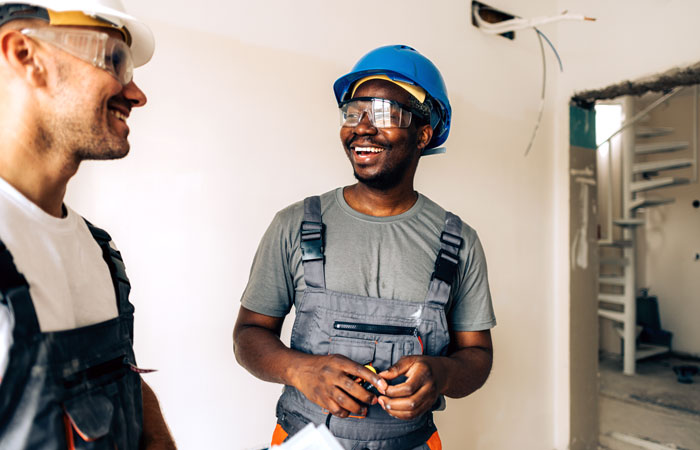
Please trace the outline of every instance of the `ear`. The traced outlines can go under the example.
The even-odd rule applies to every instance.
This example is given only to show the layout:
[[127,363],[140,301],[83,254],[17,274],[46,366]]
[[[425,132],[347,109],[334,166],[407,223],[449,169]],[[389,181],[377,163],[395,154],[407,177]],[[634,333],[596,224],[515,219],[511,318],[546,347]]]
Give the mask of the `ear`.
[[18,30],[10,30],[0,35],[0,57],[6,66],[19,77],[36,86],[42,86],[46,84],[46,70],[37,51],[37,44]]
[[432,139],[433,133],[433,128],[429,125],[422,125],[417,131],[417,148],[422,152]]

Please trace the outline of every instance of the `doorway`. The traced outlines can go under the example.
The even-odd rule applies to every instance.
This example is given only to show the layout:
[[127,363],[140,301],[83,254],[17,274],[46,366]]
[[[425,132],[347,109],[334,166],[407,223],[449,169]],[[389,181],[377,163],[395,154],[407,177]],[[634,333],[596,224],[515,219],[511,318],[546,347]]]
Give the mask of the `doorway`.
[[[700,448],[700,375],[690,375],[695,367],[700,367],[700,328],[695,323],[700,314],[700,186],[698,182],[698,67],[676,70],[640,82],[627,82],[601,90],[579,93],[572,98],[571,113],[570,195],[571,288],[572,448],[598,448],[592,443],[575,437],[585,429],[598,428],[600,447],[609,449],[662,448]],[[582,419],[593,407],[598,413],[595,426]]]

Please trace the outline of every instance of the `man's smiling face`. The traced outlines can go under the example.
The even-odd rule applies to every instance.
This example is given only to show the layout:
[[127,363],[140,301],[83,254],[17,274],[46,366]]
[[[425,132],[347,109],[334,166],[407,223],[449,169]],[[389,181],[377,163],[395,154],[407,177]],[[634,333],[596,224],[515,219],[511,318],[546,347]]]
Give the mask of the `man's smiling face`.
[[[341,126],[340,137],[346,153],[353,167],[355,177],[362,183],[378,189],[386,189],[396,186],[409,174],[415,171],[421,151],[425,144],[419,143],[419,135],[415,116],[407,128],[394,127],[390,128],[377,128],[371,122],[367,114],[365,114],[356,126]],[[410,94],[395,84],[385,80],[370,80],[360,85],[354,94],[352,98],[363,97],[383,98],[405,105],[409,104]]]

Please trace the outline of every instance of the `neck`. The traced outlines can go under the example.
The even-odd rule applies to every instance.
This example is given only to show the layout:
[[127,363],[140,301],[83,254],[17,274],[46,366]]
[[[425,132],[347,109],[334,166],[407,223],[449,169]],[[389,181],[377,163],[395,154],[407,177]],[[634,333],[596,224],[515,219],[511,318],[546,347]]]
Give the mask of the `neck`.
[[414,205],[418,198],[417,194],[413,189],[413,185],[405,186],[399,186],[384,190],[376,189],[360,182],[348,187],[344,188],[343,194],[346,201],[350,207],[359,212],[368,215],[378,217],[385,217],[398,215],[407,211]]
[[8,132],[8,127],[0,131],[0,176],[27,198],[47,213],[56,217],[63,217],[63,202],[68,181],[77,171],[79,162],[66,157],[66,153],[46,145],[46,139],[41,137],[42,133],[37,130],[31,130],[25,125],[30,122],[25,122],[16,129],[20,132]]

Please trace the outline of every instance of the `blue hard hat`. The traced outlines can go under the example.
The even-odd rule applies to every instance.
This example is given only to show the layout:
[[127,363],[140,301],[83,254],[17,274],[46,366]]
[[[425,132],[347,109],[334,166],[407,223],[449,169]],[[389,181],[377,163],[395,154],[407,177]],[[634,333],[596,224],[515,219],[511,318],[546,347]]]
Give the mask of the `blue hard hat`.
[[433,105],[430,123],[434,130],[433,136],[426,149],[431,149],[439,146],[446,141],[449,134],[451,114],[451,109],[445,84],[443,79],[438,69],[431,61],[414,49],[405,45],[391,45],[377,48],[369,52],[358,61],[350,72],[336,80],[333,87],[338,104],[346,99],[350,89],[355,82],[367,76],[378,74],[385,75],[391,79],[416,85],[422,88],[436,101],[437,105]]

